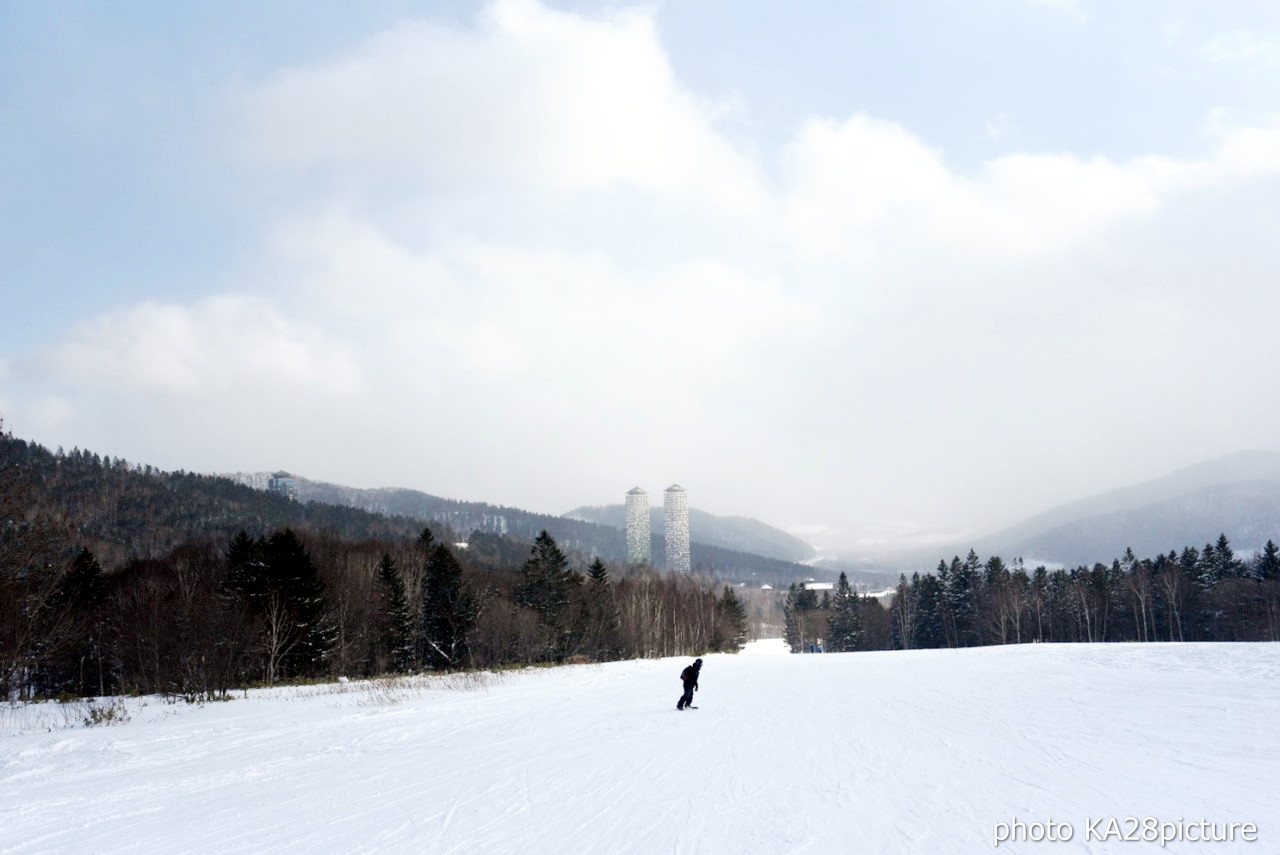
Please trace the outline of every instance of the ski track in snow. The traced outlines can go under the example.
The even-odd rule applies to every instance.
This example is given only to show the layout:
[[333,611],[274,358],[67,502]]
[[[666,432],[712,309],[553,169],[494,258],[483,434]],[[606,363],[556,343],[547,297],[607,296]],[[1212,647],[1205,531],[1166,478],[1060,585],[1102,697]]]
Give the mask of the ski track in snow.
[[[1277,852],[1280,846],[1280,644],[1027,645],[1001,648],[788,656],[751,655],[779,648],[764,641],[739,656],[706,655],[696,710],[676,712],[682,658],[528,670],[495,677],[475,688],[405,690],[396,704],[363,684],[256,691],[230,702],[191,707],[131,700],[132,721],[119,726],[30,732],[0,738],[0,855],[59,852],[131,853],[506,852],[818,853],[1157,852],[1159,844],[1083,840],[1087,817],[1256,822],[1258,843],[1169,843],[1168,853]],[[1070,821],[1077,833],[1070,843],[991,843],[996,822]],[[31,721],[50,720],[34,707]]]

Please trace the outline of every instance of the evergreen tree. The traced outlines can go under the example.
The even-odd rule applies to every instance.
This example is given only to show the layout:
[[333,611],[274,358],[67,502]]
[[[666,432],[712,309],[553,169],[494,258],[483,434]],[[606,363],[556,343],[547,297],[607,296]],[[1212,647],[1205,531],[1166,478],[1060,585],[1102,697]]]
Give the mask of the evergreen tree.
[[106,597],[107,587],[100,564],[94,554],[87,548],[82,548],[75,558],[69,571],[63,578],[61,584],[61,599],[72,609],[91,609],[100,604]]
[[451,551],[442,543],[436,543],[430,553],[423,577],[422,651],[424,663],[433,668],[460,668],[466,664],[467,640],[477,618],[474,597],[462,578],[462,569]]
[[1201,587],[1206,590],[1213,588],[1221,578],[1221,563],[1217,555],[1213,544],[1206,543],[1204,548],[1199,557],[1198,569],[1198,581]]
[[54,610],[69,618],[71,641],[69,658],[75,665],[74,691],[80,696],[105,695],[109,678],[104,647],[106,643],[106,628],[102,606],[107,599],[108,585],[97,558],[88,548],[82,548],[73,561],[71,568],[61,581],[59,593],[54,599]]
[[796,584],[792,583],[789,587],[784,603],[784,637],[792,653],[798,653],[803,652],[803,642],[800,631],[799,618],[798,594]]
[[544,623],[551,625],[558,624],[569,604],[569,594],[572,587],[567,559],[550,534],[544,529],[535,540],[529,557],[521,568],[521,583],[517,591],[517,599],[521,604],[533,609]]
[[1047,569],[1042,565],[1036,567],[1031,577],[1028,596],[1033,618],[1035,622],[1034,641],[1041,642],[1050,640],[1047,635],[1048,629],[1051,624],[1049,575]]
[[412,669],[415,658],[412,618],[403,581],[389,553],[384,553],[378,568],[381,597],[382,634],[381,643],[393,671],[403,673]]
[[1254,577],[1265,581],[1280,580],[1280,549],[1273,541],[1269,539],[1254,565]]
[[265,678],[269,684],[279,678],[317,673],[333,643],[332,628],[325,619],[326,605],[323,586],[301,540],[288,528],[272,533],[269,539],[251,540],[243,530],[233,539],[227,552],[227,586],[241,598],[259,619]]
[[429,527],[424,527],[416,540],[416,545],[420,553],[424,556],[429,557],[436,544],[436,539]]
[[1201,559],[1199,551],[1195,547],[1187,546],[1178,558],[1177,563],[1186,581],[1198,584],[1200,575]]
[[913,577],[913,587],[915,591],[916,612],[915,621],[915,637],[912,644],[914,648],[935,648],[948,646],[942,625],[941,610],[944,593],[938,580],[932,575],[927,574],[919,577]]
[[850,586],[845,573],[841,571],[832,601],[832,612],[828,619],[828,629],[827,650],[834,652],[850,652],[856,650],[861,640],[862,630],[860,608],[860,598]]
[[798,611],[811,611],[819,608],[819,603],[816,591],[808,588],[802,585],[797,589],[795,601]]
[[[902,572],[892,603],[891,640],[891,649],[910,649],[914,643],[915,634],[914,630],[916,614],[915,593],[911,585]],[[918,574],[915,574],[914,579],[918,579]]]
[[286,672],[291,675],[312,675],[318,673],[333,643],[332,628],[325,619],[326,603],[323,584],[302,542],[290,528],[273,533],[267,541],[265,554],[272,590],[282,601],[287,621],[292,620],[298,633],[298,639],[285,658]]
[[717,606],[724,629],[719,647],[724,652],[735,653],[740,651],[747,640],[748,626],[746,611],[741,600],[730,586],[725,586]]
[[582,578],[569,568],[567,559],[550,534],[544,529],[536,539],[531,549],[531,553],[521,569],[521,582],[516,592],[517,602],[533,610],[547,634],[548,651],[553,658],[560,660],[566,656],[571,645],[572,623],[570,611],[571,597]]
[[943,614],[949,613],[954,624],[954,634],[953,643],[959,646],[968,646],[978,643],[977,599],[981,576],[982,563],[975,551],[971,549],[963,564],[953,560],[950,575],[950,586],[943,590],[939,584],[939,594],[935,611],[941,628]]
[[[954,556],[949,565],[944,559],[940,559],[935,574],[940,589],[943,593],[943,597],[938,606],[938,617],[940,621],[944,637],[948,646],[957,646],[958,644],[954,612],[946,593],[952,591],[956,584],[955,580],[961,572],[962,564],[958,556]],[[918,580],[919,574],[913,574],[913,586]],[[914,633],[910,642],[914,644]]]
[[984,566],[985,573],[984,580],[984,585],[989,589],[993,589],[999,586],[1000,583],[1004,581],[1008,574],[1008,568],[1003,559],[997,555],[993,555]]
[[586,607],[587,611],[585,648],[596,661],[607,661],[615,658],[621,645],[619,636],[620,616],[606,567],[602,560],[596,557],[588,567],[589,582]]
[[1214,550],[1217,567],[1217,573],[1218,579],[1231,578],[1241,576],[1242,563],[1237,559],[1225,533],[1221,533]]
[[225,555],[227,565],[226,586],[245,600],[256,609],[261,595],[265,578],[262,541],[252,539],[244,530],[240,530],[233,538]]

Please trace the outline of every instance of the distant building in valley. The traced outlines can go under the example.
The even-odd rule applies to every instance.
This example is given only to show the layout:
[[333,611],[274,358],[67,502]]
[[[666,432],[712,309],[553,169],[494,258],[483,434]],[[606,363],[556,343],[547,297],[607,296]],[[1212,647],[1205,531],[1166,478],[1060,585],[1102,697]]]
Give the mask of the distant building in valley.
[[267,490],[272,493],[280,495],[293,501],[297,501],[298,495],[297,483],[289,473],[282,471],[278,471],[273,474],[268,481]]
[[649,564],[651,560],[650,547],[651,542],[650,513],[647,492],[637,486],[626,494],[625,519],[627,561],[631,564]]
[[664,493],[666,567],[670,572],[691,573],[690,540],[687,490],[677,484],[673,484]]

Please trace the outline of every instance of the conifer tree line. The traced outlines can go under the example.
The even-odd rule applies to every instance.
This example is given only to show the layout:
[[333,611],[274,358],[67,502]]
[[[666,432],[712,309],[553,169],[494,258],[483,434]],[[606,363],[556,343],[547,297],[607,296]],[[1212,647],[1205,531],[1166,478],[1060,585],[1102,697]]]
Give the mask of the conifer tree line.
[[784,637],[793,654],[820,648],[825,652],[845,652],[888,648],[890,643],[888,615],[877,600],[859,594],[850,584],[846,574],[842,571],[833,591],[824,591],[820,599],[817,592],[796,584],[789,586],[783,605]]
[[347,542],[319,533],[283,529],[255,538],[241,531],[221,550],[209,544],[187,544],[158,559],[132,560],[117,568],[106,568],[84,547],[60,567],[58,539],[7,514],[0,550],[0,689],[8,699],[161,692],[195,700],[222,697],[236,687],[298,680],[673,655],[738,650],[748,630],[741,603],[730,587],[717,592],[703,581],[633,567],[616,577],[599,558],[580,574],[547,533],[541,535],[520,567],[480,565],[425,527],[413,543]]
[[717,590],[710,577],[673,577],[646,567],[619,567],[562,549],[545,530],[531,544],[516,537],[473,532],[464,550],[449,528],[342,508],[293,503],[209,476],[144,472],[128,463],[82,452],[54,453],[0,433],[0,699],[141,692],[171,694],[193,699],[223,696],[234,687],[296,680],[684,654],[738,650],[748,631],[742,603],[731,589]]
[[1130,548],[1110,565],[1101,564],[1051,571],[1040,565],[1028,572],[1020,558],[1009,565],[996,555],[983,562],[972,549],[964,560],[940,561],[935,573],[901,576],[891,610],[890,643],[896,649],[953,647],[1030,642],[1203,641],[1280,640],[1280,549],[1270,540],[1256,558],[1241,561],[1224,533],[1214,542],[1139,560]]

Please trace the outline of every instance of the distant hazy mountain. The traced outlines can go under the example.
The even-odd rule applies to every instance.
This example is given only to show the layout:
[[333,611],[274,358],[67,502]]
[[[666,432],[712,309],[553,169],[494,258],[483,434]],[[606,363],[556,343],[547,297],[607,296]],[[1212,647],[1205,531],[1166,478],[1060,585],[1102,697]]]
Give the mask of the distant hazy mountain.
[[[701,543],[795,562],[808,561],[817,556],[814,548],[798,538],[772,526],[751,518],[732,516],[718,516],[691,508],[689,514],[691,539]],[[625,506],[619,505],[583,506],[565,513],[563,517],[609,526],[621,530],[625,529]],[[665,531],[665,517],[662,507],[650,507],[651,533],[661,537]]]
[[1246,451],[1192,466],[1165,477],[1063,505],[978,541],[977,552],[1073,565],[1112,561],[1130,546],[1140,558],[1188,546],[1201,547],[1225,532],[1237,551],[1260,549],[1269,538],[1280,542],[1280,452]]
[[[397,488],[361,489],[310,480],[300,476],[287,476],[299,503],[315,502],[351,507],[377,513],[443,523],[464,538],[475,532],[532,540],[542,530],[547,530],[563,548],[588,556],[597,556],[610,561],[625,561],[625,540],[621,528],[572,517],[541,514],[510,507],[448,499],[409,489]],[[725,545],[733,540],[726,532],[733,530],[732,522],[691,511],[691,557],[695,570],[704,570],[730,580],[781,585],[821,573],[779,555],[776,544],[769,554],[746,548],[748,537],[738,537],[739,547]],[[255,472],[229,476],[245,484],[264,490],[273,473]],[[652,555],[655,566],[662,566],[664,555],[660,527],[652,539]],[[717,541],[707,542],[701,527],[703,515],[721,524],[707,526],[707,533],[719,533]],[[772,538],[762,535],[754,541],[767,542]],[[806,559],[814,552],[803,544]],[[784,532],[776,531],[783,538],[791,538]],[[761,522],[753,525],[768,529]]]

